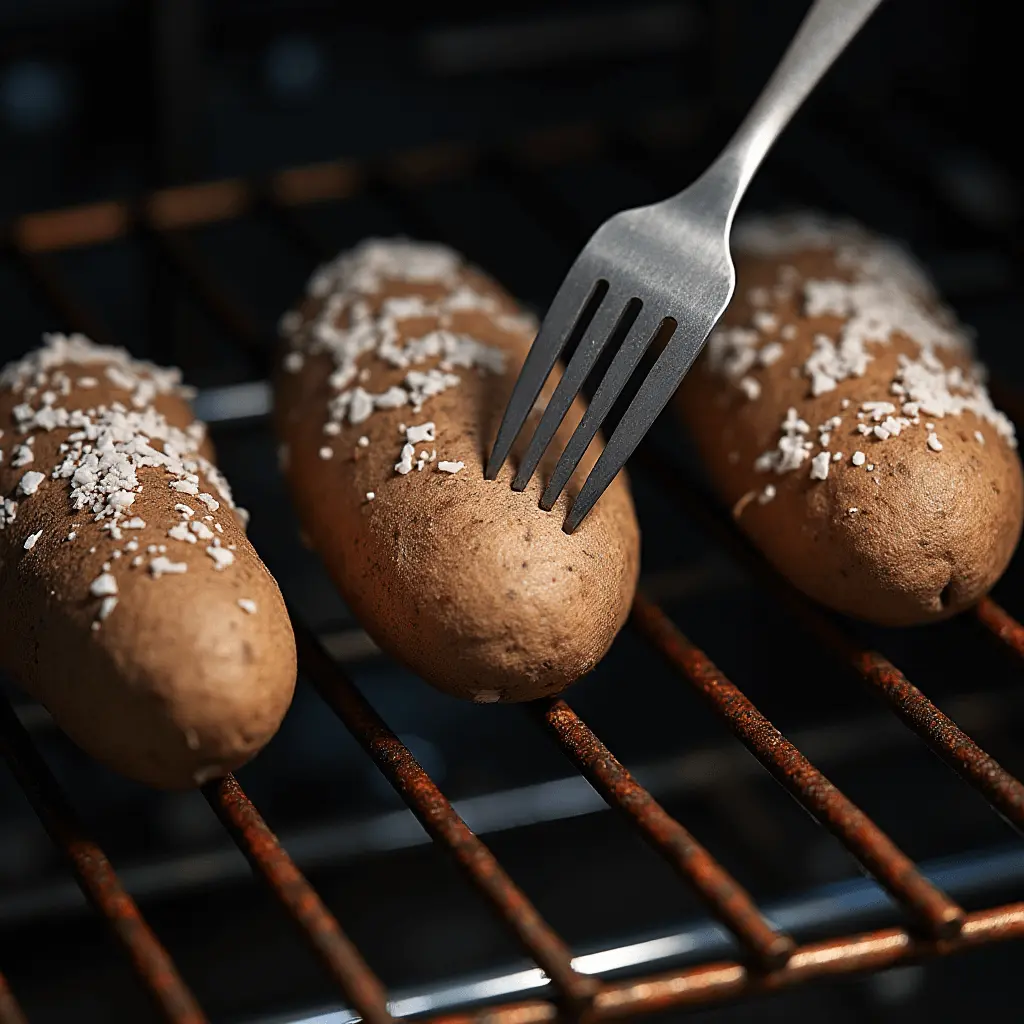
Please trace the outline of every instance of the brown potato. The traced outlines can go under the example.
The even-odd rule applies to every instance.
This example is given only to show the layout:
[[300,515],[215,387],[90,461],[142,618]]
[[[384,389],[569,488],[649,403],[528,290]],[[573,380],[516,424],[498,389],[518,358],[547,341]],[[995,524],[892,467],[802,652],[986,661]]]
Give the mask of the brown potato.
[[296,678],[295,638],[277,585],[246,539],[243,510],[236,509],[225,481],[207,459],[212,455],[173,372],[131,360],[124,351],[96,346],[80,336],[54,336],[40,349],[3,370],[0,380],[0,643],[3,668],[48,709],[58,726],[86,752],[127,776],[160,788],[188,788],[234,769],[252,757],[276,731],[290,703]]
[[563,498],[549,514],[538,507],[541,485],[583,411],[578,403],[569,414],[540,471],[522,494],[511,491],[509,465],[495,482],[483,479],[483,462],[535,329],[498,287],[446,248],[415,243],[370,241],[322,269],[311,281],[305,302],[281,321],[289,342],[276,388],[276,413],[284,463],[309,542],[320,553],[346,601],[377,644],[441,690],[480,702],[520,701],[558,692],[595,666],[627,618],[638,573],[638,531],[627,483],[620,476],[572,536],[561,531],[569,495],[575,494],[600,449],[596,440]]
[[751,221],[734,235],[738,282],[735,298],[677,399],[715,484],[743,529],[782,573],[810,596],[845,613],[882,624],[907,625],[945,618],[979,600],[1004,571],[1020,536],[1024,490],[1012,425],[991,404],[965,332],[940,304],[928,279],[903,251],[856,226],[808,215]]

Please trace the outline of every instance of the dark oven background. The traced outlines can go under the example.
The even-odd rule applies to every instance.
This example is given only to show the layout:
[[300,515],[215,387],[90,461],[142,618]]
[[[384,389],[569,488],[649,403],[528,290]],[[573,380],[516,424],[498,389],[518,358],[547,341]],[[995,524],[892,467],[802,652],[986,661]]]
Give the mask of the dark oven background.
[[[266,0],[0,1],[0,224],[13,215],[206,178],[259,175],[288,165],[426,149],[352,199],[302,209],[302,237],[330,252],[371,233],[441,236],[498,276],[531,307],[541,308],[586,232],[610,212],[680,189],[723,140],[765,79],[806,6],[801,2],[491,4],[479,16],[439,2],[399,16],[394,6]],[[64,252],[57,258],[109,336],[144,356],[177,362],[197,386],[226,470],[253,516],[252,537],[288,596],[575,951],[601,951],[657,937],[694,958],[723,943],[694,900],[514,708],[474,708],[437,695],[376,655],[301,544],[276,470],[262,384],[276,320],[312,268],[310,251],[282,245],[256,214],[189,232],[194,251],[228,282],[263,353],[238,348],[144,238]],[[852,215],[910,242],[970,324],[998,383],[1024,385],[1020,161],[1014,112],[1019,96],[1017,39],[1000,24],[1001,5],[951,0],[889,0],[771,154],[746,208],[807,204]],[[686,524],[639,468],[633,480],[645,537],[644,582],[685,629],[853,799],[969,906],[1021,892],[1024,853],[992,811],[798,633],[732,561]],[[469,991],[513,994],[522,958],[314,693],[303,686],[280,736],[239,778],[389,986],[427,1008],[457,1004]],[[572,691],[573,704],[640,779],[761,899],[804,935],[893,920],[892,910],[836,842],[813,826],[640,641],[626,632],[598,671]],[[216,1021],[302,1020],[335,1003],[331,989],[260,891],[199,794],[155,795],[111,776],[61,741],[41,709],[18,699],[19,713]],[[0,965],[35,1022],[145,1020],[148,1009],[6,770],[0,773]],[[991,1020],[1010,1020],[1016,950],[1010,946],[707,1012],[714,1021],[947,1019],[971,1006]],[[963,622],[908,634],[861,633],[882,648],[1012,772],[1021,774],[1024,698],[1013,670]],[[0,358],[18,356],[57,323],[23,266],[0,259]],[[1017,565],[997,595],[1013,613],[1024,610]],[[517,162],[502,147],[526,139]]]

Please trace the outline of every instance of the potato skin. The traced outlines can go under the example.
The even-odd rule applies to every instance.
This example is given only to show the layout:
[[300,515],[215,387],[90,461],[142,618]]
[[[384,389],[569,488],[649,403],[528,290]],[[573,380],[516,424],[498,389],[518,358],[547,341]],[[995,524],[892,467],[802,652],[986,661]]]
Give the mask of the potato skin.
[[[752,327],[760,347],[778,341],[783,351],[776,361],[728,373],[712,341],[679,392],[677,406],[690,429],[716,488],[733,509],[738,523],[780,572],[811,597],[844,613],[880,624],[902,626],[940,620],[979,601],[1003,573],[1020,538],[1024,496],[1021,468],[1008,422],[991,407],[982,385],[972,384],[980,407],[938,416],[923,409],[899,434],[881,439],[858,432],[860,423],[873,429],[879,422],[864,402],[890,402],[899,410],[909,395],[894,392],[906,378],[900,360],[921,364],[922,338],[935,324],[957,338],[958,345],[934,347],[940,373],[959,368],[967,379],[974,371],[970,345],[909,259],[855,226],[816,219],[759,222],[747,252],[738,233],[737,292],[723,320],[724,329]],[[820,334],[836,340],[851,318],[808,307],[808,282],[884,282],[927,318],[919,332],[893,331],[888,341],[866,341],[870,359],[861,375],[841,380],[814,397],[806,366]],[[792,472],[755,469],[757,457],[775,448],[789,409],[809,426],[807,459]],[[843,453],[824,480],[811,478],[811,459],[823,451]],[[823,445],[817,428],[835,415],[842,419]],[[856,467],[851,457],[862,451],[865,463]],[[934,435],[942,450],[931,448],[928,435]],[[764,488],[776,488],[770,501]]]
[[[14,468],[12,454],[28,435],[19,431],[12,410],[22,402],[37,406],[43,385],[32,394],[0,387],[0,451],[0,494],[17,502],[16,518],[0,531],[0,646],[4,668],[49,711],[59,727],[83,750],[122,774],[157,788],[189,788],[234,769],[250,759],[275,733],[291,701],[296,675],[294,637],[277,585],[248,542],[242,524],[208,473],[200,469],[200,489],[221,501],[214,513],[192,496],[169,489],[170,475],[161,467],[138,468],[141,489],[129,511],[146,522],[143,529],[123,530],[120,542],[107,533],[88,510],[73,510],[70,480],[50,478],[72,429],[32,430],[34,456],[30,465]],[[50,367],[49,376],[66,374],[73,384],[57,403],[68,411],[90,409],[118,402],[131,409],[130,393],[106,377],[108,350],[93,346],[94,362],[72,361]],[[173,506],[187,503],[234,557],[233,564],[217,571],[203,541],[188,543],[167,537],[169,529],[186,520]],[[155,396],[151,404],[181,430],[195,422],[186,400],[176,391]],[[117,606],[104,620],[97,619],[100,600],[89,589],[107,562],[118,586]],[[160,553],[147,551],[149,545],[164,546],[167,559],[188,565],[187,572],[154,577],[149,566]],[[18,494],[18,484],[28,469],[48,474],[33,495]],[[87,390],[74,385],[83,377],[97,382]],[[237,602],[255,601],[256,611],[250,615]],[[29,551],[24,541],[41,529],[41,535]]]
[[[297,373],[282,369],[276,380],[276,420],[286,453],[286,470],[307,537],[323,559],[346,601],[377,644],[439,689],[478,702],[521,701],[559,692],[596,665],[628,616],[638,573],[639,535],[627,482],[620,475],[579,529],[567,536],[561,529],[568,504],[600,451],[595,442],[566,494],[549,514],[538,509],[542,482],[583,411],[574,406],[539,473],[522,494],[510,490],[512,468],[507,465],[496,482],[483,480],[484,459],[533,334],[511,300],[491,280],[461,264],[446,281],[384,279],[365,297],[376,314],[387,297],[414,296],[435,304],[467,285],[494,308],[456,310],[445,321],[446,329],[506,353],[503,373],[453,367],[461,383],[429,398],[418,413],[407,405],[377,410],[363,422],[341,424],[339,434],[324,434],[328,403],[339,393],[327,380],[337,363],[332,355],[311,353],[307,333],[328,300],[339,303],[333,323],[344,324],[356,292],[336,282],[333,298],[311,295],[292,318],[292,350],[307,353]],[[395,469],[405,438],[398,425],[412,426],[434,421],[437,441],[417,443],[416,452],[437,450],[437,460],[401,476]],[[401,384],[406,372],[372,353],[360,358],[362,388],[377,394]],[[395,326],[403,345],[438,327],[438,316],[399,318]],[[375,242],[356,251],[354,273],[375,254],[400,252],[401,243]],[[453,475],[436,468],[439,461],[463,462],[465,468]],[[415,366],[419,370],[440,365],[432,358]]]

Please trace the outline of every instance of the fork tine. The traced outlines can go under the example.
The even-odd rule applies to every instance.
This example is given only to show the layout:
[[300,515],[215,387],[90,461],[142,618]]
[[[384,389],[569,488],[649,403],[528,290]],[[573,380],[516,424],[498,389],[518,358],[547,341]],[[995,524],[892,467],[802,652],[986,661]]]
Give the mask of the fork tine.
[[634,299],[624,304],[623,295],[610,292],[605,295],[597,309],[547,405],[512,484],[512,490],[521,491],[527,486],[555,433],[600,356],[613,336],[629,321],[634,309],[640,306],[639,300]]
[[549,512],[573,474],[592,440],[648,348],[666,324],[672,324],[666,343],[675,329],[675,321],[649,313],[642,313],[634,323],[561,455],[540,501],[540,508]]
[[[591,283],[582,277],[584,269],[578,261],[570,271],[556,295],[541,324],[538,334],[529,351],[513,390],[500,425],[485,471],[485,477],[492,480],[497,477],[515,441],[533,408],[546,380],[584,314],[588,312],[596,299],[604,298],[608,283],[598,278]],[[584,290],[580,285],[590,285]]]
[[586,516],[633,452],[671,398],[698,354],[718,318],[718,314],[686,320],[680,323],[673,340],[665,347],[630,404],[568,513],[562,529],[571,534]]

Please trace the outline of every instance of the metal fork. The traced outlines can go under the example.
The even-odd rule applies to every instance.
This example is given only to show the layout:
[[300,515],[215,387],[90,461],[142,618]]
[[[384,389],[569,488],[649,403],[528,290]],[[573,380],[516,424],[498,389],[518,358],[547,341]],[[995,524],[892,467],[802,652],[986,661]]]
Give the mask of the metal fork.
[[546,407],[512,484],[513,490],[525,489],[569,408],[611,338],[619,339],[619,349],[558,461],[540,501],[541,508],[551,510],[602,423],[655,336],[666,343],[574,501],[562,529],[570,533],[579,525],[642,439],[678,387],[734,294],[735,272],[730,251],[730,236],[735,210],[766,153],[806,97],[882,0],[815,0],[762,94],[721,154],[693,184],[669,200],[615,214],[597,229],[570,269],[547,312],[512,393],[486,468],[488,480],[497,476],[537,400],[544,383],[571,338],[580,337],[579,344]]

